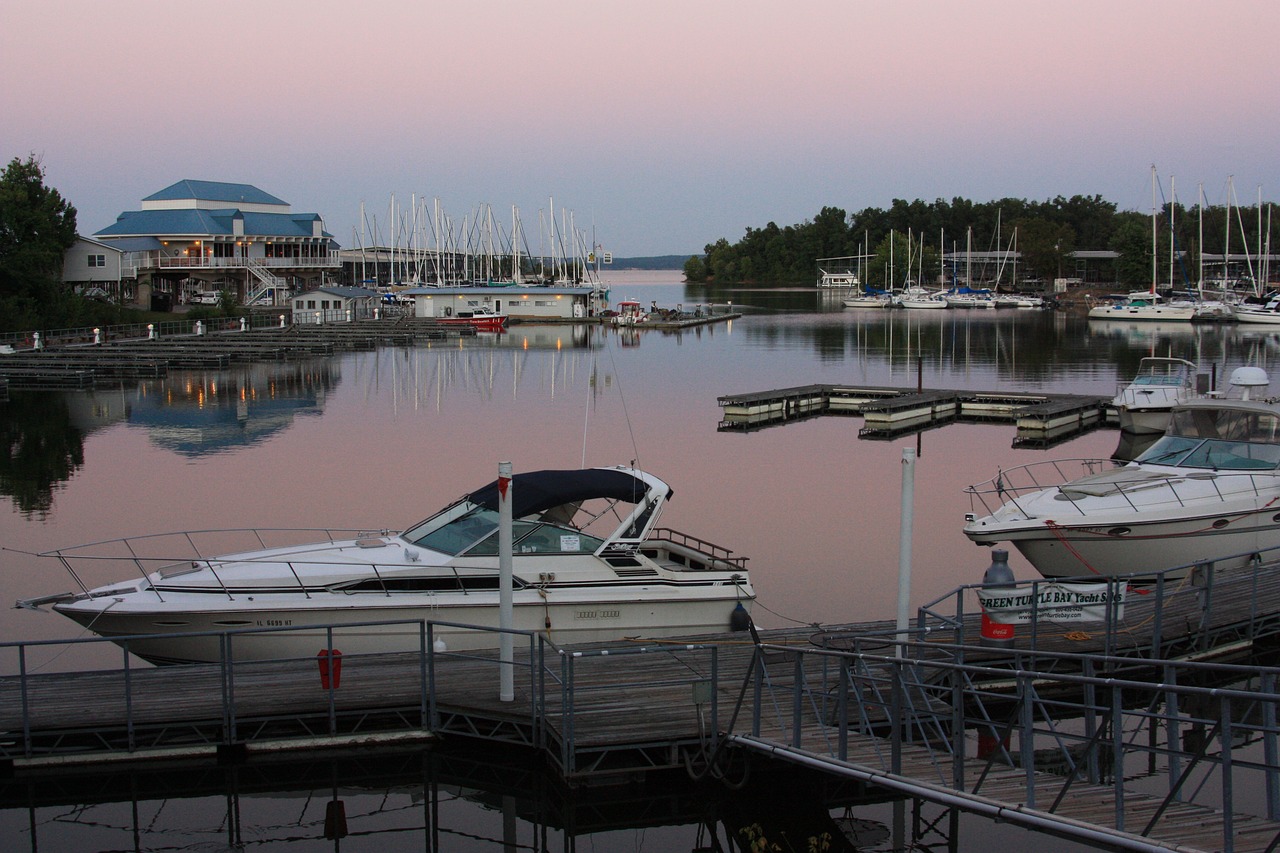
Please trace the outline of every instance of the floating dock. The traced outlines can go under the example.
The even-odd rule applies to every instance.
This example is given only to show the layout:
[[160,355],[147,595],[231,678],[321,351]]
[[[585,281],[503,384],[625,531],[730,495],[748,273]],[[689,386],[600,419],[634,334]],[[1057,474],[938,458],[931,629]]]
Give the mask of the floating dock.
[[760,392],[720,396],[718,402],[722,409],[720,431],[749,431],[825,415],[864,417],[859,438],[888,439],[955,422],[1004,422],[1017,424],[1018,436],[1014,444],[1039,444],[1044,446],[1105,424],[1110,398],[1074,395],[944,390],[916,388],[816,384]]
[[212,324],[199,334],[187,332],[154,337],[124,335],[93,341],[93,336],[51,340],[41,349],[24,349],[0,356],[0,379],[13,389],[52,390],[86,390],[105,384],[165,376],[169,370],[186,369],[220,370],[236,364],[270,361],[290,361],[331,355],[340,351],[370,350],[383,345],[407,346],[420,342],[476,335],[474,327],[441,324],[429,319],[404,318],[343,323],[245,328],[236,320]]
[[[967,587],[921,609],[911,641],[897,646],[891,624],[879,622],[559,648],[533,635],[519,637],[514,663],[503,665],[495,653],[437,651],[425,626],[421,654],[351,655],[331,672],[320,658],[157,668],[132,664],[128,654],[100,640],[0,644],[0,750],[5,772],[17,778],[66,766],[180,758],[234,764],[271,752],[421,743],[433,739],[494,743],[541,753],[568,783],[620,781],[653,771],[708,772],[732,754],[753,755],[983,813],[1033,828],[1127,849],[1262,851],[1280,840],[1279,669],[1212,663],[1280,647],[1280,570],[1274,564],[1252,571],[1209,573],[1135,593],[1106,625],[1020,625],[1011,648],[980,645],[980,613],[964,605]],[[1184,782],[1188,771],[1215,776],[1220,805],[1192,804]],[[92,670],[59,673],[39,671],[61,657],[69,643],[95,655]],[[1238,814],[1231,787],[1267,792],[1266,816]],[[501,701],[498,677],[502,666],[514,667],[514,699]],[[1131,790],[1131,768],[1139,766],[1161,794]],[[1232,753],[1239,743],[1258,743],[1268,760]],[[123,662],[119,669],[102,668],[103,649]]]

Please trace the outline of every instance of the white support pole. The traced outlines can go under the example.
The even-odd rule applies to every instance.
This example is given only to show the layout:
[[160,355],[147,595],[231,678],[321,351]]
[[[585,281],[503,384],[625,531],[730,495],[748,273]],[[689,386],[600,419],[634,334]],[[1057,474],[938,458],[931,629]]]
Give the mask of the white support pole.
[[[900,643],[906,640],[909,623],[909,604],[912,549],[914,487],[914,472],[916,457],[915,448],[905,447],[902,451],[902,483],[899,570],[898,574],[896,638]],[[903,657],[903,648],[900,644],[896,649],[896,656]]]
[[498,468],[499,514],[499,608],[500,648],[500,702],[514,702],[513,636],[509,632],[513,627],[513,532],[512,499],[512,463],[500,462]]

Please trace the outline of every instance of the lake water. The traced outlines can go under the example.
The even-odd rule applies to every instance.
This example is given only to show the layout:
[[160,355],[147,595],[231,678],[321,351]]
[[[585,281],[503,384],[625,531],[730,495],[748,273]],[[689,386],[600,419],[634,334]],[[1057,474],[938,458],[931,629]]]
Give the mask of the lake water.
[[[711,304],[745,312],[739,319],[676,332],[569,326],[514,326],[508,334],[409,348],[386,348],[300,363],[253,365],[215,373],[192,372],[85,394],[18,394],[0,410],[10,452],[0,479],[0,596],[11,601],[73,588],[57,564],[27,555],[55,547],[152,532],[229,527],[405,527],[496,476],[498,461],[511,461],[516,471],[635,463],[667,480],[676,491],[663,523],[748,556],[758,598],[755,620],[764,627],[893,618],[896,596],[903,447],[916,448],[912,606],[979,579],[990,558],[960,533],[968,501],[962,490],[1006,467],[1052,457],[1108,457],[1117,447],[1115,430],[1095,430],[1048,450],[1014,448],[1012,424],[955,424],[892,441],[859,440],[860,418],[823,417],[750,432],[720,432],[718,396],[817,383],[860,383],[896,386],[1113,394],[1147,354],[1187,357],[1220,378],[1244,363],[1272,368],[1280,334],[1245,328],[1089,322],[1062,312],[847,310],[835,294],[804,287],[757,290],[686,287],[675,272],[614,274],[611,297],[667,307]],[[231,794],[204,794],[203,807],[167,807],[162,796],[115,805],[6,809],[0,818],[0,837],[23,839],[14,849],[224,849],[233,828],[296,849],[334,846],[315,831],[317,794],[286,787],[230,809]],[[527,834],[547,828],[518,809],[503,811],[474,779],[427,775],[393,785],[402,794],[360,794],[361,809],[394,800],[397,820],[370,819],[366,845],[403,844],[406,849],[496,850],[505,836],[488,824],[515,829],[519,846],[548,847]],[[697,825],[644,820],[590,835],[589,850],[697,849]],[[7,640],[73,638],[80,629],[56,614],[0,610],[0,636]],[[959,849],[977,849],[1001,830],[965,818]],[[453,796],[432,819],[432,790],[451,785],[481,794]],[[857,818],[888,826],[890,806],[871,806]],[[456,816],[448,842],[432,846],[430,833]],[[563,829],[548,849],[570,848],[577,834]],[[63,656],[34,665],[63,668],[77,664]],[[1034,575],[1015,553],[1011,562],[1021,578]],[[92,586],[119,578],[87,575]],[[350,836],[343,849],[364,849]]]

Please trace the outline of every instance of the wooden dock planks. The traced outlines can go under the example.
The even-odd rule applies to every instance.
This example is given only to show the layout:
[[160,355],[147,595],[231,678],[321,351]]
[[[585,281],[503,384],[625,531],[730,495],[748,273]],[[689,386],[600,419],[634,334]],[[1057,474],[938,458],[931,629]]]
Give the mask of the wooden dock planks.
[[1104,423],[1107,399],[1089,396],[890,387],[865,387],[818,384],[718,397],[722,412],[720,431],[747,431],[823,415],[861,415],[865,422],[858,435],[863,438],[890,438],[955,421],[1016,423],[1021,439],[1032,442],[1058,440]]

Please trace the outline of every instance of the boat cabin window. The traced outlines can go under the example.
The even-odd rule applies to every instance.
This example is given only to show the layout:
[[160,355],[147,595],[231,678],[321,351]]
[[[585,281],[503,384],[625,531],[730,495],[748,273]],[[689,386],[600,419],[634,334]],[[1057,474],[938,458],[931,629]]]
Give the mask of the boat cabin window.
[[[484,591],[499,589],[499,578],[492,574],[471,576],[445,575],[429,577],[395,577],[371,578],[336,588],[346,593],[367,592],[383,593],[392,592],[433,592]],[[524,583],[516,577],[512,582],[515,589],[523,588]]]
[[[537,554],[570,554],[593,553],[604,544],[603,540],[573,528],[532,521],[520,520],[513,523],[513,556]],[[495,530],[490,536],[466,551],[467,556],[494,555],[498,553],[498,534]]]
[[[461,506],[470,507],[461,513],[452,509],[422,523],[406,532],[404,538],[416,545],[453,556],[464,554],[471,556],[497,555],[498,551],[498,512],[464,502]],[[535,520],[522,519],[513,521],[513,555],[537,554],[594,553],[605,541],[571,526]]]

